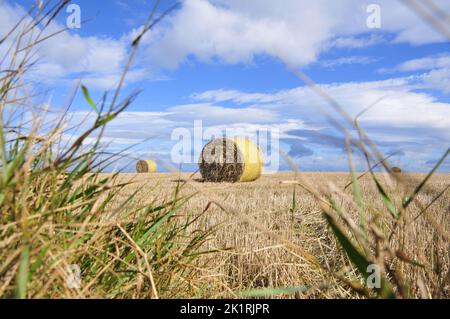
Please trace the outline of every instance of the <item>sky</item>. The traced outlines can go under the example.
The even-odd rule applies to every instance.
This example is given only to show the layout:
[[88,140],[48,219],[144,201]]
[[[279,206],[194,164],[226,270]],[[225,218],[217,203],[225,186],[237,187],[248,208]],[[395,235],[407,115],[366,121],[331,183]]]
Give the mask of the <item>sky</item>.
[[[136,90],[142,90],[134,103],[107,128],[103,141],[112,152],[133,146],[126,161],[120,161],[112,169],[132,170],[136,159],[149,158],[189,171],[195,170],[198,153],[210,137],[224,134],[249,136],[258,140],[266,133],[266,171],[290,169],[284,159],[275,159],[279,149],[288,154],[301,171],[346,171],[349,167],[343,136],[330,119],[345,121],[325,100],[303,83],[295,70],[300,70],[315,82],[320,90],[333,97],[351,118],[367,109],[358,119],[361,126],[385,154],[394,154],[390,161],[406,171],[429,171],[450,145],[450,41],[423,20],[402,1],[328,0],[309,1],[305,0],[182,0],[174,10],[143,37],[137,56],[126,78],[122,98]],[[82,23],[80,28],[73,28],[61,33],[42,44],[36,53],[38,61],[29,75],[35,91],[47,92],[39,97],[54,110],[62,109],[79,79],[89,90],[95,101],[99,101],[105,92],[112,92],[116,86],[130,53],[130,45],[152,9],[155,1],[145,0],[71,1],[78,6]],[[0,36],[5,35],[25,13],[32,1],[0,0]],[[93,118],[92,110],[80,92],[76,97],[70,110],[70,122],[87,126]],[[434,0],[434,4],[441,11],[433,11],[450,28],[450,1]],[[64,28],[74,11],[61,13],[57,20],[49,25],[47,33]],[[162,1],[157,15],[174,5],[175,1]],[[179,151],[191,154],[183,163],[179,163]],[[450,172],[450,164],[448,160],[439,170]],[[363,168],[363,161],[356,156],[356,166]],[[0,55],[7,53],[0,47]]]

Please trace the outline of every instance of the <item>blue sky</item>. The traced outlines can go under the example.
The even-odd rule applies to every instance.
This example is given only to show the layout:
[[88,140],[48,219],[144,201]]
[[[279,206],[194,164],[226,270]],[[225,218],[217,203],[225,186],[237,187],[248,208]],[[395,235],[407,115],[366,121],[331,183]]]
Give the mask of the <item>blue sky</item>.
[[[136,144],[130,163],[136,158],[154,158],[162,162],[173,163],[172,150],[177,141],[170,138],[177,127],[193,131],[194,121],[201,120],[204,128],[235,128],[252,136],[256,130],[276,129],[280,147],[294,159],[302,170],[337,171],[349,169],[342,143],[342,135],[334,129],[323,113],[336,116],[327,104],[303,84],[291,70],[300,69],[310,76],[322,89],[339,101],[350,116],[354,116],[369,105],[379,101],[361,117],[360,122],[385,153],[399,152],[391,161],[409,171],[428,171],[450,145],[450,45],[445,37],[433,29],[400,1],[377,1],[381,28],[368,28],[367,20],[373,12],[366,9],[375,1],[351,0],[337,1],[325,0],[315,1],[287,0],[282,3],[268,0],[186,0],[143,39],[141,48],[126,82],[123,96],[138,88],[143,90],[135,102],[106,132],[105,139],[112,151]],[[126,60],[131,41],[155,2],[146,0],[71,1],[80,6],[82,19],[94,18],[79,29],[72,29],[52,39],[38,51],[39,62],[31,77],[36,90],[48,91],[41,101],[48,101],[55,110],[62,106],[76,80],[80,78],[98,101],[105,90],[113,89]],[[0,35],[5,34],[32,1],[0,0],[0,15],[7,18],[0,22]],[[75,100],[71,110],[72,121],[81,121],[90,109],[80,94]],[[50,29],[56,30],[65,24],[69,13],[63,12]],[[450,12],[450,2],[434,1],[444,12]],[[173,5],[175,1],[162,1],[159,13]],[[196,164],[184,164],[182,169],[193,170]],[[289,168],[281,159],[280,170]],[[448,162],[440,169],[450,172]]]

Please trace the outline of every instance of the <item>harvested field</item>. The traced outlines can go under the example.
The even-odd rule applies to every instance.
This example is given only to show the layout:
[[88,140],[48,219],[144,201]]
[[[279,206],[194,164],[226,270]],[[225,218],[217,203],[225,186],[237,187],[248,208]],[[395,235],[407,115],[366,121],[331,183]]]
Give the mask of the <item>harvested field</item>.
[[[158,202],[170,199],[178,183],[184,184],[182,194],[198,193],[181,207],[177,218],[182,219],[192,215],[196,216],[207,210],[191,227],[204,230],[218,225],[217,231],[205,245],[204,250],[221,250],[221,252],[203,256],[199,263],[196,275],[190,279],[198,297],[236,297],[239,291],[264,287],[309,287],[306,293],[298,293],[288,296],[303,298],[358,297],[348,286],[332,277],[329,273],[344,273],[350,269],[350,262],[336,242],[314,197],[299,186],[295,186],[295,197],[293,181],[299,179],[308,181],[325,192],[333,189],[342,191],[351,179],[349,173],[302,173],[298,175],[287,173],[264,175],[258,180],[250,183],[202,183],[198,174],[193,176],[185,174],[121,174],[120,181],[135,180],[135,184],[124,190],[125,196],[129,195],[142,185],[145,191],[138,192],[136,205],[154,201]],[[403,230],[402,246],[410,258],[430,266],[430,254],[433,249],[444,262],[439,265],[441,271],[434,277],[420,280],[441,280],[449,270],[449,256],[448,243],[434,228],[437,224],[443,233],[449,234],[449,195],[448,191],[427,209],[426,213],[415,220],[410,220]],[[386,210],[371,178],[366,176],[360,180],[366,210]],[[433,176],[427,189],[420,194],[416,201],[425,205],[431,202],[436,194],[450,183],[450,174],[438,174]],[[402,174],[406,181],[402,188],[397,181],[390,181],[392,189],[400,193],[412,191],[424,174]],[[353,220],[357,221],[357,212],[352,201],[344,197],[353,195],[351,186],[345,192],[339,193],[340,203]],[[403,271],[412,277],[420,275],[416,271],[409,273],[404,267]],[[409,212],[420,212],[419,207],[415,203]],[[319,267],[308,259],[308,254],[318,261]],[[443,283],[448,298],[449,286],[448,280]],[[224,211],[214,204],[208,205],[213,200],[223,206]],[[414,295],[419,296],[425,292],[413,291]],[[377,173],[380,180],[387,176]]]

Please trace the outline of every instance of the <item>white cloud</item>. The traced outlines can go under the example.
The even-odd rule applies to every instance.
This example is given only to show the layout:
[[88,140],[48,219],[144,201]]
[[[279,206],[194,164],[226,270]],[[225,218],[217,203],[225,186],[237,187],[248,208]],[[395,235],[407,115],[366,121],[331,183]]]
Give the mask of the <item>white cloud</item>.
[[[343,83],[320,85],[321,88],[339,102],[345,111],[352,117],[376,101],[380,100],[376,105],[366,112],[361,119],[361,123],[371,127],[384,128],[389,126],[403,128],[408,127],[413,128],[426,127],[432,129],[448,130],[450,126],[450,109],[449,104],[439,102],[431,96],[425,93],[418,93],[413,91],[415,77],[356,83]],[[307,87],[300,87],[273,93],[246,93],[233,90],[229,91],[224,90],[210,91],[192,95],[194,99],[205,101],[209,100],[218,103],[229,101],[240,104],[257,104],[262,109],[267,109],[281,113],[283,118],[298,118],[309,122],[324,123],[323,110],[334,116],[336,114],[330,106]]]
[[423,75],[422,77],[424,84],[430,88],[434,89],[441,90],[445,93],[450,93],[450,67],[446,67],[448,68],[445,68],[433,70]]
[[273,123],[280,120],[279,115],[274,111],[257,107],[231,108],[224,107],[207,103],[193,104],[177,106],[169,108],[167,118],[179,122],[181,121],[191,126],[194,120],[203,120],[206,125],[240,123],[256,123],[260,124]]
[[319,44],[322,36],[320,26],[309,31],[309,36],[305,37],[294,31],[286,21],[270,19],[264,17],[253,19],[242,13],[215,6],[207,1],[198,0],[196,1],[185,1],[183,7],[170,21],[166,29],[160,29],[158,34],[151,39],[155,41],[149,45],[148,52],[152,60],[159,66],[167,68],[175,68],[186,59],[188,55],[195,55],[199,60],[208,61],[215,59],[227,63],[250,62],[256,54],[268,54],[296,64],[305,64],[314,60],[316,52],[315,46]]
[[[64,31],[46,40],[34,48],[34,58],[37,62],[29,72],[31,79],[49,84],[66,83],[73,78],[84,78],[96,88],[109,89],[115,86],[127,56],[127,42],[123,39],[115,39],[103,37],[82,37],[77,34],[68,31]],[[11,5],[4,1],[0,1],[0,38],[6,35],[22,17],[27,16],[26,11],[20,5]],[[40,39],[44,38],[66,27],[54,21],[42,32]],[[127,80],[134,81],[141,79],[146,75],[141,72],[134,71]],[[4,49],[9,48],[18,31],[17,29],[0,48]],[[7,58],[3,63],[4,68],[12,60]],[[28,17],[24,20],[29,23],[32,19]],[[21,44],[25,45],[29,39],[26,39]],[[34,32],[34,40],[39,32]],[[6,51],[0,53],[3,57]]]
[[420,83],[418,84],[423,88],[433,89],[436,90],[440,90],[445,93],[450,93],[450,54],[440,54],[438,55],[426,56],[421,58],[413,59],[405,61],[392,68],[384,68],[379,70],[380,73],[408,72],[429,71],[416,76]]
[[[291,65],[301,66],[315,61],[320,53],[336,47],[360,48],[391,41],[400,43],[404,42],[416,45],[428,43],[442,42],[446,39],[420,18],[400,1],[385,0],[380,2],[382,26],[380,31],[367,28],[366,21],[368,14],[365,10],[371,1],[345,0],[332,2],[325,0],[310,1],[304,0],[285,0],[281,3],[269,0],[250,1],[230,0],[185,0],[181,9],[176,13],[146,39],[148,47],[145,54],[157,65],[168,68],[175,68],[192,56],[202,61],[210,62],[216,59],[225,63],[249,62],[257,55],[263,54],[278,58]],[[448,11],[450,7],[449,1],[440,0],[435,3]],[[389,39],[382,35],[379,31],[390,34]]]
[[237,90],[224,90],[220,89],[218,90],[214,90],[197,93],[192,94],[191,96],[194,100],[211,101],[215,102],[232,101],[238,103],[268,103],[274,101],[273,95],[262,93],[244,93]]
[[[450,143],[450,104],[437,101],[434,97],[426,93],[415,92],[417,77],[406,77],[381,81],[354,83],[339,83],[319,86],[340,103],[343,108],[352,118],[367,107],[377,101],[380,101],[362,115],[359,121],[362,126],[385,153],[401,150],[404,154],[402,163],[406,170],[426,170],[431,166],[426,162],[439,156]],[[326,119],[322,110],[337,119],[341,123],[345,123],[329,105],[308,88],[299,87],[272,93],[256,92],[247,93],[234,90],[220,90],[204,92],[192,95],[193,99],[220,104],[232,102],[243,106],[250,104],[264,110],[268,109],[279,114],[280,121],[273,124],[280,124],[281,136],[292,148],[293,153],[302,151],[309,160],[299,159],[300,166],[309,169],[347,169],[347,162],[340,160],[345,156],[342,150],[343,140]],[[297,119],[292,126],[286,126],[285,119]]]
[[338,67],[346,65],[354,65],[356,64],[365,65],[377,62],[379,59],[375,57],[369,56],[347,56],[349,57],[344,57],[333,59],[324,60],[320,60],[319,64],[323,67],[332,69]]
[[[248,93],[235,90],[219,90],[202,92],[191,96],[193,104],[175,105],[161,112],[124,112],[108,126],[102,143],[111,143],[110,148],[115,149],[133,144],[140,144],[136,149],[144,154],[159,155],[167,160],[175,141],[171,141],[171,134],[175,128],[184,128],[192,132],[195,121],[201,120],[204,129],[213,128],[224,133],[228,130],[241,132],[250,136],[259,130],[278,128],[283,149],[287,152],[294,146],[293,153],[303,152],[310,161],[299,160],[300,165],[309,169],[346,169],[346,162],[339,159],[344,156],[342,139],[331,123],[327,121],[322,110],[342,121],[327,103],[305,86],[271,93],[261,92]],[[322,89],[335,98],[352,118],[375,101],[380,101],[361,116],[359,122],[385,153],[402,149],[406,159],[420,158],[420,161],[410,160],[405,167],[412,170],[424,169],[426,162],[435,158],[450,142],[450,104],[438,101],[427,93],[415,92],[415,76],[381,81],[354,83],[342,83],[319,85]],[[73,112],[71,124],[81,122],[87,126],[92,120],[86,112]],[[337,160],[330,163],[330,158]]]
[[408,60],[390,69],[383,69],[379,71],[386,72],[396,72],[394,71],[406,72],[426,70],[441,68],[445,68],[450,67],[450,54],[442,54],[438,55],[428,56],[420,58]]
[[[301,128],[320,129],[331,127],[320,110],[325,110],[328,114],[335,115],[329,105],[318,97],[309,88],[300,87],[273,93],[248,93],[237,91],[216,90],[193,95],[193,99],[207,102],[169,107],[165,112],[125,112],[113,123],[111,132],[120,132],[120,137],[130,138],[129,134],[124,135],[123,131],[134,132],[134,138],[145,138],[149,135],[168,134],[175,127],[192,127],[195,120],[202,120],[205,126],[229,127],[234,126],[252,127],[257,126],[264,127],[278,125],[281,129],[290,130]],[[360,118],[361,125],[376,134],[391,134],[390,139],[419,142],[437,133],[440,137],[440,143],[450,142],[450,104],[437,101],[429,94],[413,92],[414,86],[409,83],[410,77],[383,81],[321,85],[322,89],[335,98],[352,118],[375,101],[380,100]],[[429,136],[415,135],[414,130],[420,131],[429,130]],[[237,103],[236,107],[225,107],[221,104],[227,101]],[[447,136],[443,142],[442,136]]]
[[373,33],[368,36],[359,36],[339,37],[331,39],[325,46],[330,49],[335,48],[343,48],[356,49],[368,47],[386,42],[388,41],[380,34]]
[[[129,83],[145,79],[154,79],[156,70],[163,68],[175,69],[191,56],[204,62],[217,61],[230,64],[251,62],[256,55],[268,55],[279,59],[291,65],[302,66],[317,61],[319,54],[337,47],[359,48],[386,42],[385,32],[396,42],[404,42],[414,44],[441,42],[446,40],[400,1],[380,0],[382,26],[381,31],[368,29],[366,25],[367,14],[366,8],[372,1],[347,0],[337,1],[319,0],[315,1],[303,0],[284,0],[282,4],[271,0],[246,1],[234,0],[184,0],[181,7],[146,36],[137,61],[138,68],[128,79]],[[40,62],[34,71],[35,76],[45,82],[56,83],[76,77],[82,77],[98,88],[109,89],[113,87],[127,56],[129,42],[136,30],[116,38],[110,38],[93,36],[85,37],[66,31],[46,41],[44,45],[39,46],[38,55]],[[5,35],[26,12],[20,5],[11,5],[6,1],[0,1],[0,35]],[[435,3],[444,10],[450,11],[450,1],[439,0]],[[53,21],[45,35],[64,27]]]

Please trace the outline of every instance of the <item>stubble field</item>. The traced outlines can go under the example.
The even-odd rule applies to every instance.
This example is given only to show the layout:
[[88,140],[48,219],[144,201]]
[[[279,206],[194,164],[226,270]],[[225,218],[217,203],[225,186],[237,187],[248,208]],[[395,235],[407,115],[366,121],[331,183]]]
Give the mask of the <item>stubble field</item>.
[[[264,175],[257,181],[246,183],[203,183],[199,175],[171,173],[161,174],[120,174],[119,181],[133,182],[123,190],[124,198],[136,192],[135,201],[130,205],[156,204],[171,200],[178,185],[182,195],[193,195],[177,212],[175,220],[197,219],[190,227],[191,231],[213,229],[214,231],[202,248],[206,253],[193,265],[189,276],[180,279],[190,286],[189,297],[223,298],[228,297],[269,295],[273,297],[306,298],[346,298],[359,296],[340,277],[350,278],[356,282],[360,279],[352,269],[350,260],[341,249],[322,214],[321,209],[313,195],[300,184],[308,184],[323,194],[328,194],[338,201],[349,220],[358,223],[358,211],[352,198],[352,186],[345,188],[351,180],[350,173],[283,173]],[[413,295],[420,297],[436,297],[435,292],[427,288],[436,286],[436,280],[442,288],[440,297],[449,297],[449,195],[446,191],[434,202],[435,197],[450,183],[450,174],[436,174],[416,199],[398,233],[386,223],[387,231],[393,231],[391,242],[412,260],[437,271],[428,272],[426,277],[414,268],[401,264],[401,273],[417,284]],[[364,209],[369,217],[375,211],[386,211],[385,206],[371,177],[365,176],[360,180]],[[413,190],[424,176],[423,174],[402,174],[398,180],[386,174],[376,174],[399,198]],[[182,292],[174,291],[169,295],[188,297]]]

